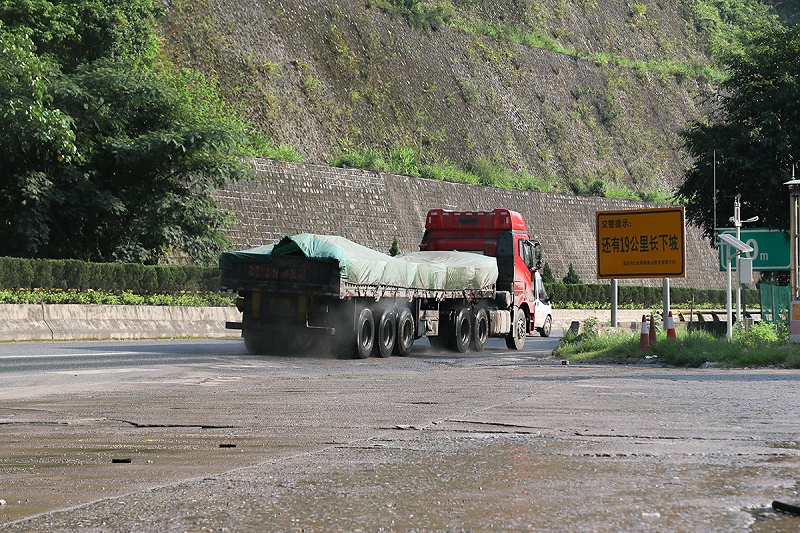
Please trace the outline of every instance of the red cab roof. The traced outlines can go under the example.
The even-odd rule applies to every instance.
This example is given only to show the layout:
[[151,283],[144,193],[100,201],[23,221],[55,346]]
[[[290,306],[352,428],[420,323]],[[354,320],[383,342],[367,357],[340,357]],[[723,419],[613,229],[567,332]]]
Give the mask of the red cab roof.
[[426,220],[426,229],[433,230],[439,229],[460,230],[498,230],[527,231],[526,225],[523,216],[518,212],[503,208],[498,208],[491,211],[455,211],[440,209],[433,209],[429,211]]

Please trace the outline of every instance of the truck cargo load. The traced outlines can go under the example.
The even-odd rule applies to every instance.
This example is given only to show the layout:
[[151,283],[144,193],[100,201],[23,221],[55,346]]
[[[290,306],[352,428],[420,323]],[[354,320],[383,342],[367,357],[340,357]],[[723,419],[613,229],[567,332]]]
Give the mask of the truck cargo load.
[[269,256],[302,256],[311,259],[333,259],[338,261],[341,275],[347,282],[358,285],[390,286],[404,288],[440,290],[479,289],[493,286],[498,275],[496,258],[463,252],[413,252],[392,257],[361,245],[340,236],[322,235],[304,233],[285,237],[277,243],[242,251],[223,252],[218,265],[223,271],[231,269],[234,263],[257,263],[266,261]]

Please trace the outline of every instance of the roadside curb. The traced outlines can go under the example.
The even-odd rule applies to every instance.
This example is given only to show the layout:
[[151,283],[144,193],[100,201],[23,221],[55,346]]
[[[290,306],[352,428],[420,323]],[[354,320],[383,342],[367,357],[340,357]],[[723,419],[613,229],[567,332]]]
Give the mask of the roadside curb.
[[0,341],[98,339],[134,339],[188,337],[240,337],[239,331],[225,329],[225,321],[240,321],[240,315],[235,307],[203,307],[58,304],[0,304]]
[[[0,341],[103,339],[147,339],[184,337],[235,338],[241,335],[240,331],[224,329],[226,321],[237,322],[241,320],[240,312],[234,307],[137,306],[132,305],[60,304],[0,304]],[[610,310],[559,309],[554,312],[553,329],[568,331],[573,322],[584,322],[587,318],[596,317],[600,325],[605,324],[610,320]],[[618,310],[617,322],[621,328],[636,331],[641,321],[641,316],[651,312],[643,310]]]

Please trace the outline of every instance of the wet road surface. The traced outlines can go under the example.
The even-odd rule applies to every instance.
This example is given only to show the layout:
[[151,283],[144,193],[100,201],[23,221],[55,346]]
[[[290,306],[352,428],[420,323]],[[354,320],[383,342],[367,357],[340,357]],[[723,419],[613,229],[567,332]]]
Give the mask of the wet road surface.
[[246,354],[240,340],[0,344],[0,500],[0,530],[7,531],[635,531],[797,531],[800,519],[772,512],[771,501],[800,502],[800,418],[800,372],[775,369],[673,369],[656,365],[564,365],[548,356],[557,339],[529,338],[524,352],[511,352],[496,340],[481,354],[436,353],[420,342],[410,357],[348,361],[315,357],[254,357]]

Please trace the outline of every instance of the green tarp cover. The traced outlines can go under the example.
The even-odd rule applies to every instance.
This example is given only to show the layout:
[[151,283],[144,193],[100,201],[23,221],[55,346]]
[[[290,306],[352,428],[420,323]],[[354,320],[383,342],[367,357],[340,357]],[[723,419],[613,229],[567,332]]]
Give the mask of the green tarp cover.
[[392,257],[355,243],[343,237],[305,233],[285,237],[275,244],[263,246],[244,251],[224,252],[220,257],[220,269],[228,269],[236,262],[256,262],[269,255],[294,255],[301,254],[309,258],[328,258],[337,260],[344,276],[348,282],[361,285],[379,285],[423,289],[437,289],[454,290],[487,288],[496,282],[498,272],[495,258],[464,252],[415,252]]

